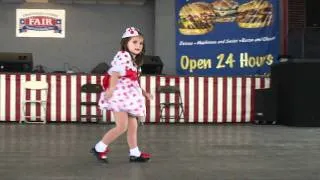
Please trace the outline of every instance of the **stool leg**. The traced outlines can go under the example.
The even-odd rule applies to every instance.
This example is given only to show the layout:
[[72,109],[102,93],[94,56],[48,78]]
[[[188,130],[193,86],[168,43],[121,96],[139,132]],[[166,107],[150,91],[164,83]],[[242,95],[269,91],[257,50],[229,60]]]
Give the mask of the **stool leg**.
[[[184,109],[182,104],[180,104],[180,111],[179,118],[182,119],[184,119]],[[183,118],[182,117],[183,115]]]
[[164,106],[161,106],[160,111],[160,122],[163,122],[163,114]]

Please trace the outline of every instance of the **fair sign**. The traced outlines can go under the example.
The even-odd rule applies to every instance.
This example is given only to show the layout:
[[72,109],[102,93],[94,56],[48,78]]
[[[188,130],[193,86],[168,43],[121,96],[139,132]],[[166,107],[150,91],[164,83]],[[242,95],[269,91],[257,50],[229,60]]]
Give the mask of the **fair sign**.
[[39,37],[60,38],[65,38],[65,10],[40,9],[16,9],[16,37]]

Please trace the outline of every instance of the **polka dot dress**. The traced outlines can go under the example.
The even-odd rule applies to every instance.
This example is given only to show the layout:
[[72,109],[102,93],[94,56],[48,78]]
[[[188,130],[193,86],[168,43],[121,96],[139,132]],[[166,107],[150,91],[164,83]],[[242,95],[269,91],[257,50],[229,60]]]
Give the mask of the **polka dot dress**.
[[131,57],[129,53],[125,51],[119,51],[116,55],[111,63],[111,68],[107,71],[110,76],[112,72],[116,72],[120,73],[121,77],[117,82],[116,87],[111,98],[105,100],[105,92],[102,92],[99,101],[99,105],[101,109],[105,110],[109,110],[117,112],[126,112],[133,116],[141,117],[146,115],[145,98],[142,93],[142,90],[138,82],[137,76],[138,72],[137,67],[133,63]]

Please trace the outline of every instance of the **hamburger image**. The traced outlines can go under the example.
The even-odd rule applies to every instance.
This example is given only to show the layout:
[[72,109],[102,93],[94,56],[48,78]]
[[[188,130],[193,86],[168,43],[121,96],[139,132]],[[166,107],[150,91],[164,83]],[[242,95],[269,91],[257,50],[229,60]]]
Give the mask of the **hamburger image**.
[[272,4],[266,0],[253,0],[249,2],[241,5],[240,5],[237,11],[238,11],[237,19],[236,20],[240,28],[260,28],[265,27],[271,25],[272,21]]
[[231,22],[235,21],[236,17],[237,9],[239,5],[238,2],[237,2],[233,0],[217,0],[211,3],[212,7],[213,10],[216,15],[215,22]]
[[193,3],[187,4],[180,9],[179,14],[178,28],[180,33],[186,35],[202,35],[207,33],[213,30],[214,27],[213,18],[215,15],[212,10],[210,3],[200,2],[197,2]]

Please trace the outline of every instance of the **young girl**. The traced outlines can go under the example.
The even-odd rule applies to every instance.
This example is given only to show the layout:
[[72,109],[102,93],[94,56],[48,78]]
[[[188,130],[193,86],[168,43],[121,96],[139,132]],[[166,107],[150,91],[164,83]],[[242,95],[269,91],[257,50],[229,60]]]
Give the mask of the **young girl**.
[[129,162],[144,162],[150,160],[150,154],[146,153],[140,151],[137,144],[137,129],[138,127],[137,118],[145,116],[146,112],[145,101],[145,97],[149,100],[153,96],[141,89],[138,81],[139,73],[138,69],[142,64],[142,57],[145,51],[144,39],[141,33],[136,28],[133,27],[127,28],[122,37],[121,44],[121,51],[118,52],[111,63],[111,67],[108,71],[108,75],[104,79],[103,85],[105,90],[101,95],[99,102],[100,109],[112,110],[115,118],[116,126],[107,132],[99,142],[95,146],[92,151],[97,158],[107,163],[107,155],[109,151],[109,145],[122,134],[127,131],[127,142],[130,149]]

